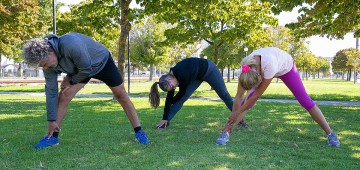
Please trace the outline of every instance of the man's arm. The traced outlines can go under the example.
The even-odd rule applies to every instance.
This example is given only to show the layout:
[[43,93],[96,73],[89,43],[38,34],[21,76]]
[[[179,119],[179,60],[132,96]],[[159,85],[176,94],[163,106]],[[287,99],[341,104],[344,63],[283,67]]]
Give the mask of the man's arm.
[[58,76],[56,72],[52,71],[49,69],[45,70],[44,69],[45,83],[46,81],[45,87],[46,101],[47,119],[49,121],[56,121],[57,117],[58,103],[58,87],[57,76]]

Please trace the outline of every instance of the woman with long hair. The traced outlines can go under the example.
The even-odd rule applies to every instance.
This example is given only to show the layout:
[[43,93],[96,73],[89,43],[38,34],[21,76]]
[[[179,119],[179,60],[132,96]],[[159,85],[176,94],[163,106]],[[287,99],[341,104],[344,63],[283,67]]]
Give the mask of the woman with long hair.
[[[222,76],[219,70],[215,64],[211,61],[206,59],[198,58],[188,58],[179,62],[173,67],[171,68],[169,73],[164,75],[160,77],[159,82],[156,82],[152,85],[149,96],[149,101],[152,107],[157,108],[160,103],[160,95],[158,89],[158,85],[163,91],[167,92],[164,111],[162,119],[156,126],[158,128],[163,128],[167,127],[174,116],[180,110],[184,103],[201,84],[204,81],[208,83],[215,90],[218,95],[224,102],[230,111],[232,110],[233,100],[228,91],[226,87]],[[247,127],[246,123],[243,121],[239,122],[243,127]],[[175,89],[179,86],[179,91],[175,94]]]

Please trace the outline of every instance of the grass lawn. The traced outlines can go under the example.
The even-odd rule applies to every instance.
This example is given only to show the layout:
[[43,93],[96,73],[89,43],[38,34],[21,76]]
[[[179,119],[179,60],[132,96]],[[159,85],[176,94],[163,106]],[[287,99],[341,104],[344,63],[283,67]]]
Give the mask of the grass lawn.
[[[227,146],[216,146],[215,142],[225,122],[229,112],[222,102],[190,99],[173,119],[169,128],[165,130],[156,130],[155,125],[161,120],[164,100],[161,101],[161,107],[155,110],[149,107],[148,98],[132,98],[145,131],[151,140],[151,145],[141,145],[134,142],[134,133],[130,124],[119,104],[106,98],[76,98],[72,101],[60,135],[60,145],[45,149],[35,150],[33,146],[47,131],[44,96],[18,95],[12,95],[0,94],[0,169],[220,169],[356,169],[360,168],[360,107],[320,106],[331,127],[338,133],[342,145],[338,148],[329,147],[326,143],[326,137],[322,130],[298,104],[288,104],[265,102],[258,102],[245,118],[251,128],[236,128]],[[342,82],[346,84],[336,89],[336,85],[330,85],[335,97],[346,88],[350,93],[343,93],[346,99],[359,101],[359,85]],[[0,91],[12,91],[43,92],[38,86],[14,86],[10,87],[0,87]],[[132,87],[133,94],[142,95],[147,94],[150,83],[136,83]],[[320,82],[313,81],[306,85],[312,93],[322,99],[333,98],[319,92],[324,90],[325,84],[313,91],[312,86]],[[107,89],[101,86],[89,85],[81,93],[108,93]],[[205,85],[200,87],[197,96],[217,96]],[[229,89],[234,96],[236,83],[227,83]],[[269,89],[267,96],[275,96],[275,89]],[[284,93],[283,96],[291,96]]]
[[[308,93],[312,98],[314,100],[337,101],[360,101],[360,84],[337,79],[311,79],[303,81],[305,87]],[[288,88],[279,80],[277,83],[275,78],[263,95],[262,98],[267,99],[295,99]],[[44,85],[28,86],[25,84],[18,86],[6,86],[0,87],[0,92],[44,92]],[[150,88],[153,82],[148,81],[146,82],[131,82],[130,89],[131,95],[136,96],[148,96]],[[103,84],[88,84],[78,93],[87,94],[111,94],[111,92],[107,86]],[[218,97],[214,90],[210,90],[210,86],[206,83],[202,83],[202,84],[195,92],[192,96],[199,97]],[[237,85],[238,84],[236,80],[226,83],[229,93],[234,97],[236,93]],[[164,98],[166,94],[163,92],[161,94]],[[127,86],[127,82],[125,82],[126,90],[128,90]]]

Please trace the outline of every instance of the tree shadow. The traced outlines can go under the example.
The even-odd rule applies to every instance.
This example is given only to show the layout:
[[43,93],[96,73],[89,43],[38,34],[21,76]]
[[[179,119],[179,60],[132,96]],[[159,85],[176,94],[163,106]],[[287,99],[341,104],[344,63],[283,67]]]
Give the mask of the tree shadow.
[[[151,109],[145,98],[132,98],[143,128],[153,144],[144,147],[134,142],[134,133],[127,117],[118,103],[107,98],[75,98],[70,104],[68,113],[63,123],[60,146],[34,152],[32,145],[42,137],[47,130],[44,101],[35,101],[19,99],[0,102],[1,114],[0,122],[2,127],[0,130],[1,158],[7,162],[13,162],[19,159],[26,161],[37,161],[39,157],[50,166],[57,167],[53,162],[52,157],[61,157],[68,162],[72,162],[73,167],[77,167],[79,163],[89,163],[105,157],[108,162],[125,162],[153,169],[157,167],[172,168],[190,168],[186,165],[193,159],[198,161],[196,168],[201,168],[201,162],[214,162],[212,167],[221,167],[233,161],[249,161],[253,159],[262,159],[261,164],[256,167],[271,167],[274,159],[294,159],[298,156],[298,152],[305,153],[309,152],[308,159],[314,159],[328,150],[325,138],[321,129],[311,118],[307,111],[297,104],[259,102],[249,112],[245,118],[250,127],[248,129],[237,127],[232,134],[229,143],[226,147],[219,147],[214,144],[230,113],[222,102],[215,101],[191,100],[187,101],[171,122],[170,126],[164,130],[158,130],[154,127],[162,118],[163,105],[157,109]],[[331,127],[337,132],[344,145],[342,149],[345,154],[357,154],[351,147],[359,146],[359,107],[320,106]],[[155,157],[163,161],[147,163],[146,157]],[[229,164],[229,168],[236,168],[236,165]],[[320,154],[310,153],[316,149]],[[290,158],[281,158],[285,155]]]

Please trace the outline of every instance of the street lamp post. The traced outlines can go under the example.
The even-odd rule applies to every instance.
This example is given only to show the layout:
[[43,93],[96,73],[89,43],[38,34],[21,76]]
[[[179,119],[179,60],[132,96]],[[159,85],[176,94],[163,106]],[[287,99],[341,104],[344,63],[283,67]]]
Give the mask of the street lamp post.
[[245,55],[246,58],[247,54],[248,48],[246,46],[244,49]]
[[57,0],[52,0],[52,9],[53,17],[52,15],[53,19],[53,34],[56,34],[56,2],[55,1]]
[[128,64],[127,62],[128,66],[128,94],[130,94],[130,72],[131,74],[130,69],[130,32],[129,30],[128,37]]

